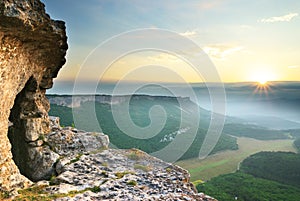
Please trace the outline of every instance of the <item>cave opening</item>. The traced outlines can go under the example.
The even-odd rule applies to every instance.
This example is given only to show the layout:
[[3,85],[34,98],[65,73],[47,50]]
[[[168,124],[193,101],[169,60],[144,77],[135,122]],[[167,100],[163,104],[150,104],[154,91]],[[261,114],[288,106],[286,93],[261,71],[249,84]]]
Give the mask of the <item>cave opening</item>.
[[[27,82],[25,86],[19,94],[17,94],[16,98],[15,98],[13,107],[11,110],[9,118],[10,124],[8,131],[8,137],[12,146],[11,151],[13,155],[13,159],[15,163],[19,169],[21,173],[22,174],[27,177],[30,178],[26,164],[28,163],[29,155],[27,151],[28,149],[28,145],[26,141],[25,140],[26,133],[26,129],[24,125],[26,120],[23,115],[23,111],[27,108],[22,108],[24,100],[29,89],[33,87],[36,83],[35,79],[32,76]],[[29,109],[28,107],[27,110]]]
[[53,172],[49,171],[40,173],[43,168],[43,161],[45,161],[45,149],[50,147],[44,146],[43,137],[49,130],[49,121],[47,111],[48,113],[49,104],[44,95],[43,91],[39,87],[36,79],[32,76],[27,82],[21,92],[17,95],[10,113],[9,122],[8,137],[12,146],[11,150],[13,157],[15,163],[19,169],[20,173],[33,181],[36,181],[44,179],[48,179],[52,176]]

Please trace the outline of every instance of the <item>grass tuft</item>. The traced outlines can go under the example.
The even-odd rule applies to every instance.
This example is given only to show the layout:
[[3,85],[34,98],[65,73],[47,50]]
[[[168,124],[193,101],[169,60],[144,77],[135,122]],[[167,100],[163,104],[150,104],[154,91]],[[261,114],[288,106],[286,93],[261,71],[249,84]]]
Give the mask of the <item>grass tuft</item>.
[[151,167],[139,164],[135,164],[134,167],[134,169],[138,169],[142,170],[146,172],[150,171],[152,168]]
[[127,182],[127,185],[134,186],[138,185],[137,184],[137,181],[131,180]]

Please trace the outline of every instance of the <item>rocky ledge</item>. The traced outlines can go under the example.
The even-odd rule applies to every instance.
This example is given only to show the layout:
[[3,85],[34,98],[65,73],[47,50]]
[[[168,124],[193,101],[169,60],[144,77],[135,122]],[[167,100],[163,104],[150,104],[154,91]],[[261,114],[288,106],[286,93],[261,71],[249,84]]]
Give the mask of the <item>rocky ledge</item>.
[[[9,191],[16,188],[22,188],[31,183],[27,178],[31,178],[41,160],[47,160],[42,153],[47,151],[40,147],[35,146],[39,137],[48,134],[50,130],[48,112],[50,108],[50,104],[45,96],[46,90],[52,87],[53,81],[59,70],[65,62],[65,56],[67,48],[67,39],[65,29],[65,23],[61,21],[54,21],[46,14],[44,6],[39,0],[0,0],[0,191]],[[28,156],[35,155],[36,162]],[[48,175],[40,175],[44,177]]]
[[71,127],[67,127],[63,128],[59,126],[59,118],[51,117],[51,121],[52,131],[45,139],[40,139],[40,143],[48,146],[51,153],[43,153],[47,155],[54,155],[57,161],[53,167],[55,170],[50,180],[45,180],[37,182],[31,187],[27,189],[19,190],[19,194],[14,198],[19,199],[26,199],[33,198],[38,199],[62,201],[77,200],[202,200],[211,201],[215,199],[201,193],[197,193],[193,185],[189,180],[190,175],[186,170],[174,165],[153,157],[137,149],[124,150],[108,148],[109,140],[108,136],[101,133],[89,132],[81,131]]
[[50,105],[45,95],[47,89],[51,88],[59,70],[65,62],[65,57],[68,46],[64,22],[52,20],[46,13],[44,6],[39,0],[0,0],[0,200],[10,199],[23,200],[215,200],[203,194],[198,194],[189,180],[188,172],[176,166],[152,157],[141,151],[135,149],[127,150],[121,150],[109,149],[109,140],[107,136],[100,133],[86,132],[70,127],[64,128],[60,127],[58,118],[48,116]]

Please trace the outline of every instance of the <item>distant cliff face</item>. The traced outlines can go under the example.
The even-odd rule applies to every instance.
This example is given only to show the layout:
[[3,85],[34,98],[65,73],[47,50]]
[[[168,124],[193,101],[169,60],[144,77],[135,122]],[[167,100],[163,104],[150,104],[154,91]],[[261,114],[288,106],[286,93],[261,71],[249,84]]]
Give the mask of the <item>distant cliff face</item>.
[[132,99],[136,100],[140,99],[153,100],[157,99],[166,101],[170,100],[171,101],[176,101],[187,102],[191,101],[190,98],[186,97],[179,97],[163,96],[159,96],[143,95],[136,94],[132,95],[81,95],[47,95],[47,99],[48,98],[50,103],[53,104],[64,106],[72,108],[80,107],[83,103],[90,102],[95,102],[105,104],[109,104],[114,105],[121,104],[125,102],[129,101]]
[[[17,187],[21,187],[30,181],[21,175],[15,163],[17,163],[20,169],[23,174],[31,174],[37,164],[32,164],[28,158],[43,150],[39,147],[38,138],[50,131],[50,124],[48,116],[49,103],[45,96],[45,90],[52,87],[52,79],[57,76],[59,70],[65,62],[65,56],[67,48],[65,28],[64,22],[51,20],[49,16],[45,13],[44,5],[38,0],[1,0],[0,3],[0,190],[7,190]],[[14,154],[15,162],[11,159]],[[27,167],[29,172],[24,172]]]

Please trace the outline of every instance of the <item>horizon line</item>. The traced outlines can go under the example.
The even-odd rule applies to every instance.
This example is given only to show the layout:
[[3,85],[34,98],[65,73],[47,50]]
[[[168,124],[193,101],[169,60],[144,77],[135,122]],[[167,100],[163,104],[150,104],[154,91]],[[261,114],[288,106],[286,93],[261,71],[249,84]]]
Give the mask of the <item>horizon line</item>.
[[[230,81],[218,82],[214,81],[200,82],[162,82],[152,81],[154,82],[148,81],[124,81],[124,84],[137,84],[141,83],[158,84],[162,83],[165,84],[187,84],[185,83],[192,84],[196,84],[215,83],[221,83],[225,84],[238,83],[259,83],[259,81]],[[116,84],[119,82],[117,81],[106,81],[88,80],[83,80],[79,81],[71,80],[58,80],[54,82],[54,84],[57,82],[61,82],[59,83],[66,82],[73,83],[77,82],[82,83],[94,83],[96,82],[106,84]],[[299,82],[300,84],[300,80],[275,80],[271,81],[267,81],[267,83],[272,83],[289,82]]]

